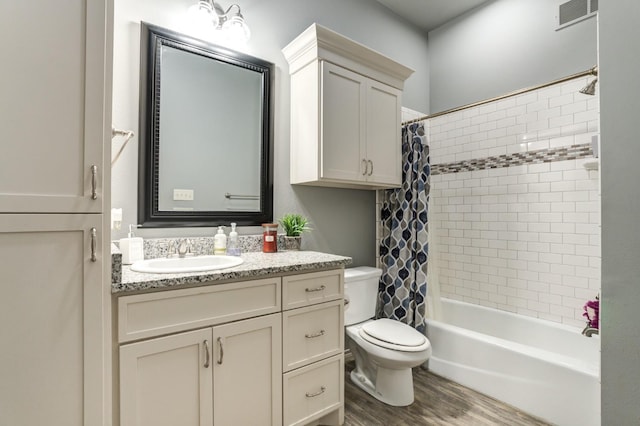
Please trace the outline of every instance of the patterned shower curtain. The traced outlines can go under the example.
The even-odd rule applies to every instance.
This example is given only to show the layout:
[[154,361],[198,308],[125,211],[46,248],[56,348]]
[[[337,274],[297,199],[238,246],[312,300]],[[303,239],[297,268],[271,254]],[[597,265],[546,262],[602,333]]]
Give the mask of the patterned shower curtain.
[[423,122],[405,125],[402,129],[402,150],[403,176],[401,189],[385,190],[381,213],[383,230],[380,251],[383,272],[380,280],[379,291],[378,318],[391,318],[405,323],[425,334],[426,298],[427,290],[428,228],[427,212],[430,188],[430,175],[429,152]]

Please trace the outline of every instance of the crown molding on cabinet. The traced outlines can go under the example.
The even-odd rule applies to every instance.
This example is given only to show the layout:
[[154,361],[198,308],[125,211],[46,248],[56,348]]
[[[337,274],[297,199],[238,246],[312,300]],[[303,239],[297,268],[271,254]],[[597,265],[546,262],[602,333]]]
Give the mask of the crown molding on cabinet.
[[314,60],[325,60],[360,74],[366,75],[373,79],[401,90],[404,86],[404,81],[412,74],[414,70],[397,62],[390,58],[376,51],[318,24],[314,23],[283,49],[282,51],[289,64],[289,71],[292,75]]

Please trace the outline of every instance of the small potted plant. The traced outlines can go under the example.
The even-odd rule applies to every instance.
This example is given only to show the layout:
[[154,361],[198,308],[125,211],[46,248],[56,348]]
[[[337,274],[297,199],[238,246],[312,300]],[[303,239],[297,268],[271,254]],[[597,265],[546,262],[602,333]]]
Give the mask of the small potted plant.
[[286,213],[279,221],[279,223],[285,231],[284,244],[286,250],[299,250],[301,245],[301,235],[302,233],[310,230],[308,219],[302,215],[293,213]]

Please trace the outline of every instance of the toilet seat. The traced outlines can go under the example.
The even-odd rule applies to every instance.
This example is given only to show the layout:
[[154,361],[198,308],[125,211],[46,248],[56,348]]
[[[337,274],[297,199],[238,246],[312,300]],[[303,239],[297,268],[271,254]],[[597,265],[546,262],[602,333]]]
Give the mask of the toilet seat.
[[359,335],[365,340],[373,344],[381,347],[399,351],[412,352],[418,352],[426,350],[430,347],[430,343],[428,339],[418,331],[403,323],[389,319],[378,319],[380,320],[370,321],[362,325],[359,331]]

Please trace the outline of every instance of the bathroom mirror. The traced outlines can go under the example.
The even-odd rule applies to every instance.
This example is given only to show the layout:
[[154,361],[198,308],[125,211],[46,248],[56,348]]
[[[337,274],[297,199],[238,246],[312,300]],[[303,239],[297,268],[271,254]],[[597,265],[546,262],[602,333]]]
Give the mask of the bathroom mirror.
[[141,23],[139,184],[138,219],[141,227],[214,226],[235,222],[241,225],[256,225],[272,221],[273,190],[272,151],[272,101],[271,90],[274,67],[272,63],[146,23]]

